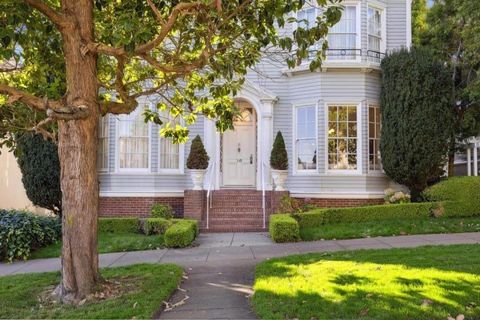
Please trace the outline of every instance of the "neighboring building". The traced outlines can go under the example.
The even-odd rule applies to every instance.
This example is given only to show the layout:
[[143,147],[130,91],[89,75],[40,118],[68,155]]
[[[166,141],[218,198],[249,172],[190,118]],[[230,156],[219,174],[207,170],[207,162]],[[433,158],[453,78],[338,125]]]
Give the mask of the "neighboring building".
[[480,160],[478,150],[480,147],[480,136],[478,137],[473,137],[469,139],[465,142],[465,152],[462,152],[455,155],[454,170],[454,176],[480,176]]
[[[255,230],[263,227],[262,202],[262,190],[272,191],[269,161],[273,140],[277,131],[282,131],[289,156],[289,170],[287,188],[291,196],[323,206],[343,206],[379,203],[383,201],[383,191],[391,184],[382,171],[379,153],[380,115],[379,107],[380,81],[380,61],[388,51],[411,46],[411,0],[347,0],[341,21],[328,34],[330,49],[320,71],[308,71],[308,61],[293,70],[276,60],[266,58],[248,75],[246,84],[235,98],[242,112],[234,130],[221,135],[216,132],[214,122],[201,118],[190,128],[190,138],[200,134],[210,156],[210,167],[205,180],[205,189],[213,189],[213,204],[209,212],[209,225],[212,230]],[[100,133],[100,215],[148,215],[151,204],[158,202],[171,204],[178,215],[196,216],[206,222],[205,194],[193,196],[189,179],[185,167],[190,145],[175,145],[158,135],[158,126],[144,123],[141,114],[143,109],[155,105],[155,97],[149,97],[133,114],[106,117],[102,122]],[[313,21],[319,12],[314,6],[308,5],[298,14],[307,21]],[[279,201],[267,191],[266,205],[269,209]],[[293,24],[280,32],[291,32],[295,28]]]

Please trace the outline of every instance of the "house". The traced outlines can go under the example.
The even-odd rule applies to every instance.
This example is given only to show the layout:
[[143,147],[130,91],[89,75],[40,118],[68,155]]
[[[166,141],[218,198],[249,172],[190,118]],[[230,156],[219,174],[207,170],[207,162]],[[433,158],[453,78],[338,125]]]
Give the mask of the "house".
[[478,149],[480,148],[480,136],[476,137],[471,137],[464,142],[464,152],[460,152],[455,155],[454,170],[454,176],[477,176],[480,174],[479,165],[480,161],[478,153]]
[[[178,214],[201,219],[203,228],[211,230],[256,230],[264,228],[269,213],[278,203],[280,194],[273,192],[269,159],[275,133],[281,131],[284,136],[289,158],[289,167],[286,189],[290,196],[322,206],[345,206],[383,203],[383,192],[391,183],[382,172],[379,152],[380,114],[379,106],[380,82],[380,62],[385,53],[411,44],[411,0],[346,0],[341,21],[331,29],[328,38],[330,48],[321,69],[310,73],[307,61],[294,69],[288,69],[281,59],[272,59],[266,56],[248,75],[245,85],[235,98],[242,114],[236,121],[236,130],[218,134],[213,121],[200,118],[190,129],[190,137],[201,136],[210,157],[210,164],[204,183],[204,191],[191,191],[192,186],[185,165],[190,145],[175,145],[158,135],[159,126],[143,123],[142,110],[156,104],[152,97],[141,101],[141,106],[130,115],[110,116],[102,120],[99,140],[100,216],[148,215],[152,203],[169,203]],[[308,2],[298,14],[305,22],[313,22],[320,11]],[[291,32],[296,26],[291,24],[279,32]]]

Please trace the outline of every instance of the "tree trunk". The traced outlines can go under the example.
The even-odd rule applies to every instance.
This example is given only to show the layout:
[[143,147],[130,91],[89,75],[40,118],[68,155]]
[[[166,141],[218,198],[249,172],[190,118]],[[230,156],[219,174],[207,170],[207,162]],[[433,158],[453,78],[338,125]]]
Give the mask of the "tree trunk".
[[72,106],[87,105],[89,112],[87,119],[63,121],[59,121],[58,148],[61,167],[62,209],[62,280],[56,291],[59,297],[65,302],[76,302],[86,297],[96,289],[100,278],[98,265],[97,238],[98,182],[96,165],[97,157],[97,138],[99,111],[97,99],[98,88],[96,78],[97,71],[96,56],[89,53],[82,55],[81,50],[82,44],[93,39],[93,0],[61,0],[62,12],[74,23],[74,27],[63,35],[67,85],[67,105]]

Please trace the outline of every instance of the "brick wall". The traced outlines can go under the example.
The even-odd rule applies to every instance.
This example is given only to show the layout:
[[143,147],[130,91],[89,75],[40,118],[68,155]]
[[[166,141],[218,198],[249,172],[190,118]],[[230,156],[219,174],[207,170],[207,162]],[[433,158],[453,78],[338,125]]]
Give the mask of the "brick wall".
[[326,207],[324,208],[331,207],[329,208],[336,207],[350,207],[370,205],[384,204],[384,199],[341,199],[309,198],[295,198],[305,203],[314,205],[320,207]]
[[116,216],[149,216],[150,212],[151,206],[156,203],[168,204],[172,206],[176,217],[183,217],[184,207],[184,202],[183,197],[100,197],[99,214],[101,217]]

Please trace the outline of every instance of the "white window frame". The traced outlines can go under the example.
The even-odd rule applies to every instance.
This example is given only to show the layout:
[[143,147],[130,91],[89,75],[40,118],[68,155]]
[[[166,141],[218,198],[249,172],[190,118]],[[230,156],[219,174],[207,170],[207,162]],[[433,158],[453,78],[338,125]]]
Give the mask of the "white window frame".
[[[325,158],[325,173],[333,175],[358,175],[362,174],[363,161],[362,146],[363,141],[362,140],[362,102],[332,102],[326,102],[324,110],[325,114],[324,124],[325,140],[325,148],[324,152]],[[329,106],[356,106],[357,110],[357,169],[329,169],[328,150],[328,124],[329,120],[328,116]]]
[[[362,50],[362,35],[361,20],[362,16],[361,9],[361,0],[348,0],[346,1],[342,1],[341,5],[345,7],[352,6],[356,7],[356,46],[356,50]],[[362,56],[361,52],[353,59],[336,59],[331,57],[329,58],[327,54],[325,61],[342,63],[340,62],[356,62],[361,61],[361,56]],[[327,39],[328,41],[328,34]],[[328,48],[327,51],[328,53]]]
[[[115,120],[115,128],[116,134],[115,136],[116,150],[115,154],[116,158],[115,164],[116,166],[116,172],[119,173],[135,174],[144,173],[151,173],[152,143],[152,127],[150,122],[147,123],[148,129],[148,149],[149,147],[148,154],[148,168],[120,168],[120,151],[119,142],[120,134],[119,125],[121,120],[120,117],[127,115],[119,115]],[[140,102],[137,108],[141,108],[144,102]],[[150,109],[150,105],[146,103],[146,107]]]
[[[293,136],[292,145],[292,155],[293,175],[317,175],[319,171],[319,160],[318,137],[318,102],[312,102],[308,103],[303,103],[292,105],[292,127],[293,131],[292,138]],[[310,169],[298,170],[297,165],[297,149],[296,145],[297,137],[297,109],[303,107],[313,107],[315,110],[315,134],[314,132],[315,138],[316,150],[317,152],[316,157],[317,161],[315,169]]]
[[[162,137],[158,131],[158,157],[157,170],[159,174],[171,174],[173,175],[184,174],[185,170],[184,168],[185,166],[185,143],[178,144],[179,148],[179,167],[175,169],[169,168],[162,168],[160,165],[161,150],[160,149],[160,140],[163,139],[167,139],[163,137]],[[183,119],[180,119],[180,122],[183,126]],[[160,131],[160,126],[159,129]]]
[[382,53],[386,53],[386,21],[387,23],[386,16],[387,14],[385,6],[375,2],[370,2],[367,7],[367,18],[366,16],[367,22],[367,53],[370,49],[369,35],[368,28],[369,30],[368,23],[368,12],[370,8],[381,12],[381,37],[380,52]]
[[[369,115],[370,109],[371,107],[376,108],[380,111],[380,107],[378,103],[368,103],[367,106],[367,139],[368,141],[367,146],[368,150],[367,152],[368,156],[367,160],[368,166],[367,164],[368,172],[373,173],[383,173],[383,169],[381,160],[380,156],[379,169],[370,169],[370,120]],[[381,128],[381,118],[380,119],[380,130]],[[380,141],[380,134],[377,139]],[[378,149],[379,151],[379,147],[378,145]],[[381,117],[381,113],[380,116]]]
[[[106,121],[107,129],[107,135],[103,137],[100,137],[100,131],[99,129],[98,135],[98,139],[102,138],[106,141],[107,145],[107,156],[106,167],[100,168],[97,163],[97,171],[100,173],[106,173],[109,171],[110,153],[110,139],[111,141],[110,132],[110,116],[111,115],[107,114],[105,116],[100,118],[99,121],[100,122],[104,120]],[[97,157],[97,161],[98,163],[98,155]],[[98,148],[99,144],[98,143],[97,148]],[[100,130],[100,126],[99,124],[99,128]],[[97,149],[97,153],[98,153],[98,149]]]

